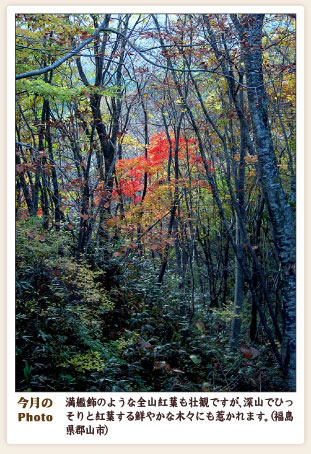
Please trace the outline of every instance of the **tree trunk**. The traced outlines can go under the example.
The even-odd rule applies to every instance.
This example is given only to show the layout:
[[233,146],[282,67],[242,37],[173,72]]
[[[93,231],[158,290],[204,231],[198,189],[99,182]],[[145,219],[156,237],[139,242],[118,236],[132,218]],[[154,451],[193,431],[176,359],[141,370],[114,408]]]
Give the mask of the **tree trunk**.
[[262,68],[262,51],[261,47],[262,29],[264,16],[260,14],[244,15],[240,22],[235,15],[232,19],[240,35],[246,74],[248,99],[256,148],[258,155],[261,182],[273,229],[280,260],[282,273],[282,294],[285,317],[285,334],[282,345],[282,358],[288,371],[288,385],[290,391],[295,391],[296,387],[296,297],[295,262],[295,222],[293,212],[284,192],[280,179],[269,124],[265,89]]

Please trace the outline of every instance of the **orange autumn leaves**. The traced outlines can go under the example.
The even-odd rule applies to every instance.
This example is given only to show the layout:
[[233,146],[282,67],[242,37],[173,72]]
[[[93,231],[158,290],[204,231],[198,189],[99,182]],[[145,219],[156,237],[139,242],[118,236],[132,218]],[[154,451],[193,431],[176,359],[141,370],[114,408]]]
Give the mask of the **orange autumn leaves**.
[[[161,250],[168,244],[173,244],[175,239],[167,235],[167,225],[169,214],[177,194],[177,198],[181,198],[185,190],[192,195],[199,188],[210,189],[205,179],[205,172],[201,156],[199,156],[195,140],[183,137],[178,140],[178,162],[179,174],[176,180],[174,166],[176,142],[173,137],[168,140],[165,134],[156,134],[152,139],[147,151],[146,157],[144,153],[132,158],[118,160],[116,167],[116,185],[112,194],[114,204],[120,204],[123,208],[122,214],[114,216],[105,223],[113,230],[117,227],[129,240],[129,244],[123,248],[123,252],[128,249],[137,248],[137,241],[135,240],[140,234],[159,219],[158,224],[139,241],[154,251]],[[181,209],[179,213],[180,219],[186,215],[181,202]],[[142,198],[145,183],[147,186],[144,198]],[[170,161],[170,176],[168,179],[168,167]],[[118,251],[114,256],[121,256]],[[214,171],[210,163],[210,171]]]

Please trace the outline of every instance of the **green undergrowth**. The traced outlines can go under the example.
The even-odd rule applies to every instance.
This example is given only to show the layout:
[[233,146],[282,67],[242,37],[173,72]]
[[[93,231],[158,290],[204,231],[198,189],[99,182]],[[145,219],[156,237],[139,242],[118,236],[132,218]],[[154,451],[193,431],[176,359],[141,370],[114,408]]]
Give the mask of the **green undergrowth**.
[[211,310],[205,296],[201,294],[192,295],[190,288],[181,285],[180,279],[168,270],[163,285],[157,285],[153,266],[147,258],[141,257],[124,266],[115,260],[111,265],[114,270],[113,285],[108,281],[109,269],[83,260],[78,263],[72,256],[69,232],[44,231],[38,221],[32,220],[17,224],[16,243],[17,258],[16,267],[16,391],[154,391],[175,392],[273,391],[281,391],[285,386],[269,347],[262,341],[256,348],[256,354],[248,358],[238,349],[230,349],[228,341],[232,313],[230,306]]

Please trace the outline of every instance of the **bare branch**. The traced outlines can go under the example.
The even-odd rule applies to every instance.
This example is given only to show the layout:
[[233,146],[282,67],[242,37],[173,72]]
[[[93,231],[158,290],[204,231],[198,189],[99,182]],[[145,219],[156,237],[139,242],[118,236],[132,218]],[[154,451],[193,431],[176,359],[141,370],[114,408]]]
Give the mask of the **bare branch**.
[[43,74],[53,70],[58,67],[66,61],[77,54],[87,45],[99,36],[100,32],[105,31],[113,31],[115,30],[105,28],[106,22],[104,20],[92,35],[81,43],[78,47],[75,48],[64,56],[47,67],[25,73],[17,74],[15,79],[17,80]]

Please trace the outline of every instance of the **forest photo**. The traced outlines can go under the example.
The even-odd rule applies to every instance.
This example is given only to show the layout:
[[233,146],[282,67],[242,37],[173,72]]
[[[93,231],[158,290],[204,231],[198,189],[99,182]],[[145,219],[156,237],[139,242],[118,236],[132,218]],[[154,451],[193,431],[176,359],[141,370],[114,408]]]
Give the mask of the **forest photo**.
[[16,324],[16,391],[73,392],[283,392],[296,390],[296,15],[292,14],[26,14],[16,14],[16,118],[15,122],[16,196]]

